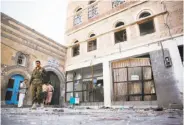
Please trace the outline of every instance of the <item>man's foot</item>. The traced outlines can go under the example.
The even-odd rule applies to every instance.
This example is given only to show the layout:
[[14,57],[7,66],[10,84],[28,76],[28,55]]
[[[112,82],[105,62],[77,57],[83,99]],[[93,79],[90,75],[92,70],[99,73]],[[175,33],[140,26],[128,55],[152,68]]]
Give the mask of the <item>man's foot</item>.
[[41,104],[41,108],[43,109],[44,108],[44,104],[42,102]]
[[32,109],[36,109],[37,107],[35,102],[32,106]]

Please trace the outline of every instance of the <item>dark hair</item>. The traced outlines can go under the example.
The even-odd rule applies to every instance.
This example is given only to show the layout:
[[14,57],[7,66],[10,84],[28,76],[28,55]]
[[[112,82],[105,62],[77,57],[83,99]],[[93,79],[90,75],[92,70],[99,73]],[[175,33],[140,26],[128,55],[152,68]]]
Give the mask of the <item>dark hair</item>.
[[40,63],[40,61],[39,60],[35,61]]

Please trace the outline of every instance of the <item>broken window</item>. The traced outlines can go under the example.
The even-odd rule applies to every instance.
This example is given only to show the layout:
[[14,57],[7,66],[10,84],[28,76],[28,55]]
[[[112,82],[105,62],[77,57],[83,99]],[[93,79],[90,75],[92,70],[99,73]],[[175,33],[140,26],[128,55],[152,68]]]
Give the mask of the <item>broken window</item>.
[[[119,31],[118,31],[114,33],[115,39],[115,43],[119,43],[122,42],[127,41],[126,29],[124,29]],[[122,22],[118,22],[120,23],[117,23],[115,27],[116,27],[116,28],[124,25],[124,23]]]
[[[88,42],[88,52],[92,51],[97,49],[97,40],[95,39],[93,40]],[[95,34],[91,34],[90,37],[90,38],[95,36]]]
[[[74,25],[78,25],[82,23],[82,20],[81,13],[77,13],[74,17]],[[79,10],[78,8],[76,12],[80,12],[78,11],[82,10],[82,8],[79,8]]]
[[[74,45],[72,49],[73,51],[73,57],[74,57],[80,54],[80,45],[78,44],[79,45]],[[75,44],[79,42],[77,41],[76,41]]]
[[183,45],[179,45],[181,46],[178,46],[178,48],[180,55],[181,60],[183,63]]
[[[93,5],[88,8],[88,17],[89,19],[94,17],[98,15],[98,9],[97,11],[98,7],[97,9],[97,4]],[[89,4],[91,4],[95,2],[96,1],[90,1]]]
[[120,5],[126,1],[124,0],[113,0],[112,3],[112,7],[114,8]]
[[[153,19],[152,18],[151,20],[149,20],[145,22],[139,24],[140,34],[142,36],[148,34],[154,33],[155,32],[154,23]],[[139,18],[142,19],[140,18],[144,18],[151,15],[151,14],[147,12],[142,12],[144,13],[140,14]]]
[[[80,99],[80,102],[103,102],[104,98],[103,85],[103,75],[102,64],[98,64],[98,65],[93,66],[80,69],[79,69],[72,71],[68,71],[66,75],[67,79],[66,84],[66,92],[65,97],[66,95],[66,101],[69,101],[70,96],[77,97]],[[71,80],[72,79],[74,80]]]

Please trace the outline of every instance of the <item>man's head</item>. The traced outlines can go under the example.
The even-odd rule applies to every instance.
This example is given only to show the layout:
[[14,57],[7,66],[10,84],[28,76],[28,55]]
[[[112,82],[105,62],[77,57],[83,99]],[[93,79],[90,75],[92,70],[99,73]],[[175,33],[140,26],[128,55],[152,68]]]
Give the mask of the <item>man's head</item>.
[[24,82],[27,83],[28,81],[28,79],[24,79]]
[[39,60],[37,60],[36,63],[36,67],[40,67],[41,64]]

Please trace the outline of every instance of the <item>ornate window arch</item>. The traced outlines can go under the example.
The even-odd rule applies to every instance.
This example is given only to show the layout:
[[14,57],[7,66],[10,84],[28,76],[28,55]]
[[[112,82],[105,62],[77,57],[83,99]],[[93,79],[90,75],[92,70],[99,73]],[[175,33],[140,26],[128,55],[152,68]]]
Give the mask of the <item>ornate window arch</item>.
[[142,12],[139,16],[139,20],[141,18],[143,18],[147,17],[151,15],[151,13],[144,11],[146,12]]
[[123,26],[124,24],[124,22],[120,21],[119,21],[115,24],[115,28],[120,27],[118,26]]
[[[145,18],[147,16],[153,15],[153,11],[149,9],[144,9],[140,11],[139,11],[136,16],[136,20],[142,19],[139,17]],[[144,14],[145,17],[143,17]]]

